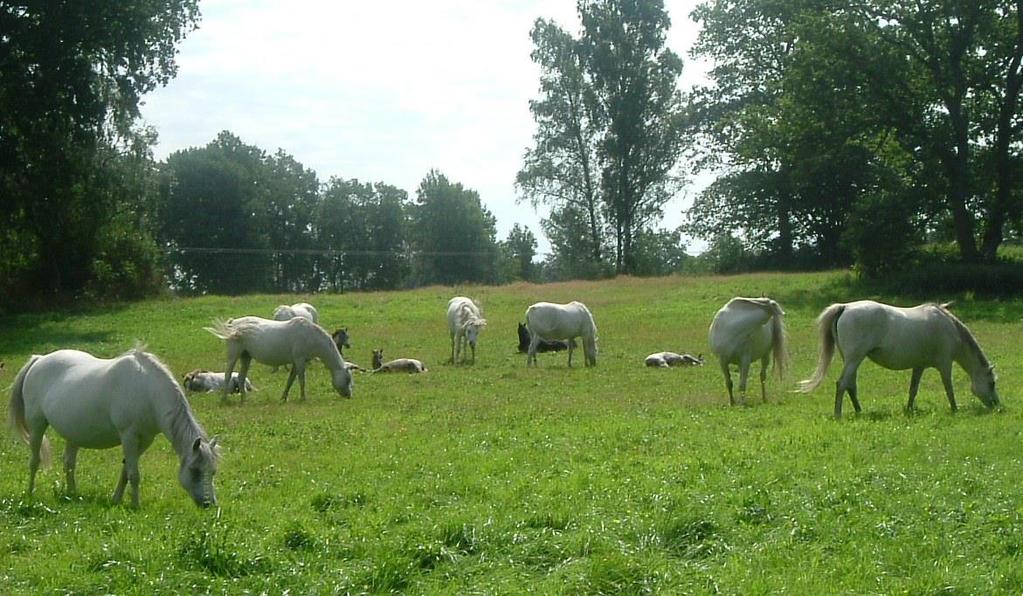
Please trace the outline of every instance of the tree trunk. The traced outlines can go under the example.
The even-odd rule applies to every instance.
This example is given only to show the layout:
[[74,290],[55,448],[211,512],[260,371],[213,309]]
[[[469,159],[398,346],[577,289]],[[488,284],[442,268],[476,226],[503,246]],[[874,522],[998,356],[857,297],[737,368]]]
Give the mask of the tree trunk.
[[994,148],[995,180],[995,191],[987,217],[981,250],[983,261],[990,262],[996,261],[998,248],[1004,239],[1004,226],[1010,211],[1016,211],[1011,204],[1014,180],[1013,161],[1010,155],[1011,145],[1014,129],[1013,122],[1023,81],[1019,71],[1023,55],[1023,0],[1016,0],[1016,36],[1013,53],[1006,77],[1006,90],[1004,99],[1000,108]]

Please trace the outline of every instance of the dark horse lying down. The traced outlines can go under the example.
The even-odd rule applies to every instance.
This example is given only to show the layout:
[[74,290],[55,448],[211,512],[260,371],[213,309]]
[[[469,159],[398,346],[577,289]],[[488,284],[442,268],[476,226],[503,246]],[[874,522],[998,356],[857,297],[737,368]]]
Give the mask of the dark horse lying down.
[[[568,342],[561,340],[541,340],[538,345],[537,352],[554,352],[568,349]],[[523,323],[518,323],[518,336],[519,340],[518,353],[527,353],[529,348],[531,337],[527,328]],[[575,343],[572,339],[573,347],[575,347]]]

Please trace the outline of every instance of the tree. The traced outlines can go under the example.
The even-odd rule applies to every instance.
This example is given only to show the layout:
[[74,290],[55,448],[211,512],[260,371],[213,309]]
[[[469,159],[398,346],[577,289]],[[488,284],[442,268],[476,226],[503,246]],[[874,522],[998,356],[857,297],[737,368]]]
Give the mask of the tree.
[[681,59],[666,46],[666,35],[670,22],[661,0],[581,0],[578,5],[583,27],[581,44],[590,85],[588,90],[590,117],[599,130],[598,151],[601,162],[602,195],[607,208],[608,218],[615,232],[616,268],[619,273],[631,273],[635,270],[634,240],[661,212],[662,205],[676,193],[679,180],[672,174],[685,142],[685,111],[677,84],[683,68]]
[[331,256],[323,261],[320,268],[325,272],[328,287],[340,291],[346,288],[359,289],[395,289],[401,287],[409,272],[407,232],[407,195],[404,191],[383,183],[372,184],[332,177],[324,192],[316,220],[316,237],[320,247],[331,251]]
[[[537,124],[534,148],[528,150],[516,183],[533,204],[546,203],[556,211],[584,217],[585,233],[577,237],[586,241],[590,261],[601,262],[607,230],[613,232],[614,266],[619,273],[631,273],[635,267],[633,239],[649,227],[680,183],[674,169],[685,145],[685,109],[677,85],[683,61],[666,47],[665,39],[670,22],[661,0],[579,0],[577,7],[584,27],[578,40],[547,20],[538,19],[532,31],[534,46],[532,58],[541,68],[540,99],[529,104]],[[565,235],[559,226],[573,220],[550,218],[544,228],[553,234]]]
[[[516,186],[534,205],[547,204],[557,209],[567,207],[585,215],[587,227],[578,240],[587,243],[586,250],[594,262],[602,261],[604,223],[600,208],[600,179],[597,154],[597,133],[591,120],[587,97],[589,85],[585,75],[584,57],[579,43],[553,22],[538,18],[531,32],[534,48],[530,58],[541,68],[540,83],[542,99],[530,101],[530,108],[537,125],[534,141],[535,147],[526,151],[523,168],[516,176]],[[549,226],[558,227],[558,220],[551,219]]]
[[496,240],[496,221],[493,215],[483,207],[478,193],[450,181],[440,172],[432,169],[417,188],[416,202],[411,209],[411,238],[418,255],[416,273],[420,284],[438,283],[448,285],[466,282],[488,283],[494,281],[496,276],[498,251]]
[[536,267],[533,262],[537,247],[537,240],[529,228],[516,223],[510,231],[506,240],[500,244],[504,257],[504,277],[509,280],[533,281],[536,277]]
[[[259,290],[267,291],[272,285],[274,267],[270,255],[270,235],[265,227],[265,195],[269,173],[264,162],[266,154],[258,148],[246,144],[225,130],[207,146],[175,152],[167,158],[162,172],[158,216],[158,238],[162,246],[171,253],[169,275],[173,285],[179,289],[201,293],[233,294]],[[252,251],[246,255],[234,251]]]
[[[907,145],[922,153],[921,159],[934,159],[942,166],[937,172],[944,187],[944,204],[953,219],[955,238],[964,261],[993,260],[1004,236],[1004,227],[1008,218],[1020,212],[1020,205],[1014,197],[1014,162],[1018,160],[1021,123],[1018,107],[1023,75],[1023,0],[922,0],[911,5],[891,0],[863,0],[856,5],[867,26],[876,29],[882,42],[904,54],[914,70],[906,86],[917,100],[915,117],[894,122]],[[986,184],[978,169],[986,161],[994,184]],[[977,228],[978,218],[985,222],[982,231]],[[983,233],[978,247],[978,231]]]
[[85,3],[58,1],[43,3],[0,3],[0,165],[0,194],[3,198],[2,226],[7,231],[5,246],[3,271],[18,273],[31,288],[53,294],[80,291],[88,282],[103,227],[121,208],[103,202],[114,194],[96,191],[118,173],[103,170],[122,158],[129,159],[140,97],[176,75],[175,46],[196,24],[198,16],[197,0],[156,0],[144,3],[106,0]]

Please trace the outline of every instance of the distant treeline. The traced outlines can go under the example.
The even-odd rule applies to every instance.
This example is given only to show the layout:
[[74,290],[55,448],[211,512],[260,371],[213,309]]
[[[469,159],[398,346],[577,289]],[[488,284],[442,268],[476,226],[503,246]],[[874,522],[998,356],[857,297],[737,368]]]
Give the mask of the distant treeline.
[[[705,0],[690,15],[702,28],[692,54],[711,63],[708,85],[684,93],[678,88],[684,61],[665,45],[671,24],[661,0],[578,0],[579,32],[539,18],[531,31],[539,79],[538,97],[528,105],[538,127],[515,181],[522,199],[550,210],[541,227],[553,250],[536,264],[533,231],[517,226],[501,241],[479,194],[433,170],[412,194],[384,183],[333,178],[323,181],[285,152],[268,153],[225,132],[204,147],[187,149],[157,164],[150,155],[156,132],[138,126],[140,98],[176,75],[175,46],[198,23],[198,0],[96,1],[85,4],[68,1],[0,5],[0,295],[8,305],[81,298],[131,298],[170,287],[182,292],[337,291],[410,287],[419,284],[589,278],[618,274],[654,275],[683,270],[722,272],[854,265],[875,278],[917,265],[922,245],[954,245],[954,261],[968,265],[997,263],[1002,245],[1023,235],[1023,2],[1008,0],[855,0],[847,3]],[[656,229],[665,204],[682,191],[685,175],[713,171],[718,178],[696,197],[675,231]],[[711,248],[699,257],[686,258],[683,236],[704,239]]]

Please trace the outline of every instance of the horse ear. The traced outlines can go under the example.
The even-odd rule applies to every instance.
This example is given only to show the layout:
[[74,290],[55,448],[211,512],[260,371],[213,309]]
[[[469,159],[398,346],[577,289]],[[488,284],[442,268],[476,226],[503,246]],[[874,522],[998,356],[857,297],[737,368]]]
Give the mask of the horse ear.
[[194,441],[192,447],[192,448],[194,452],[198,452],[200,450],[201,444],[201,438],[197,437]]
[[212,449],[216,449],[218,445],[218,439],[215,435],[214,437],[210,439],[209,444],[210,448]]

